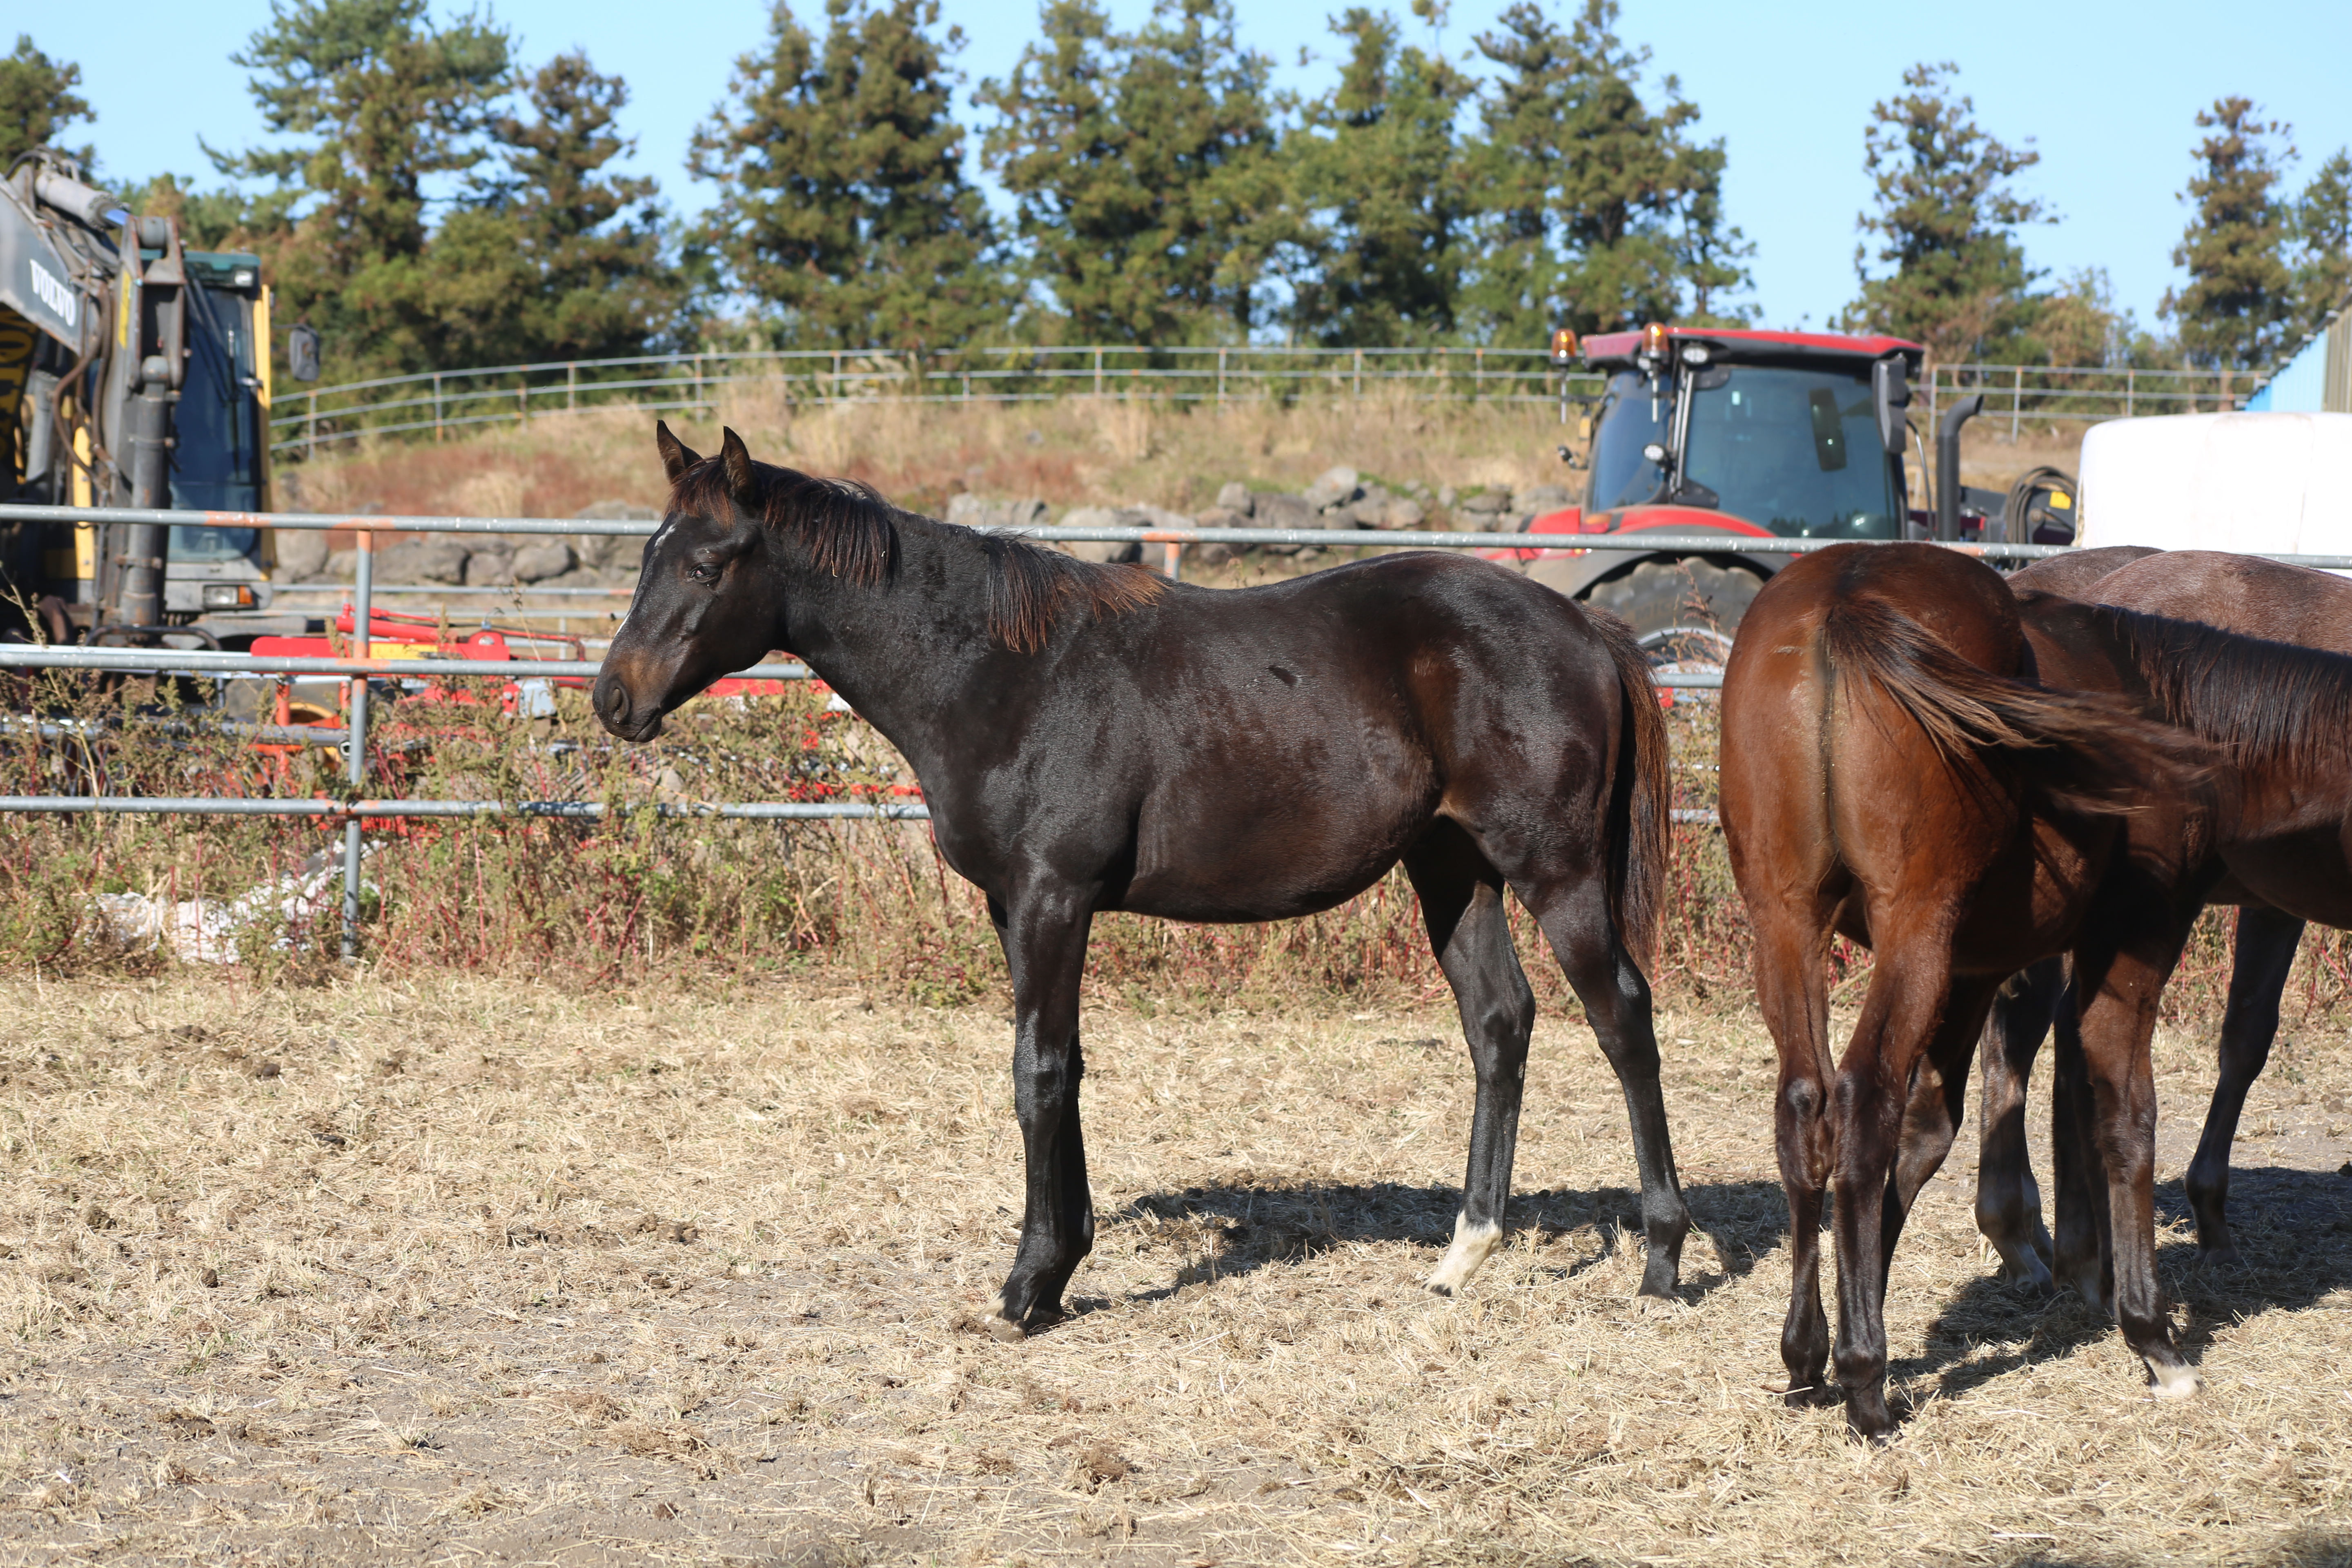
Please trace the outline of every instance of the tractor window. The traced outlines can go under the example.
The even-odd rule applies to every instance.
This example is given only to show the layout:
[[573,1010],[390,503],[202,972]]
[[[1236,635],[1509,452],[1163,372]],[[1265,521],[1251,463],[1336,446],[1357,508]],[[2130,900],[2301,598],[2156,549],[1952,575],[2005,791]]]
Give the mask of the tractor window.
[[1869,377],[1810,368],[1736,365],[1721,386],[1694,388],[1686,447],[1686,476],[1717,492],[1722,510],[1785,536],[1807,538],[1899,538],[1905,515],[1899,465],[1885,456],[1877,434]]
[[1611,377],[1598,417],[1591,456],[1591,477],[1587,512],[1596,512],[1642,504],[1654,498],[1664,479],[1660,468],[1643,456],[1643,448],[1651,442],[1664,443],[1673,409],[1671,389],[1656,402],[1654,419],[1648,379],[1636,372],[1620,372]]
[[[171,505],[177,510],[257,510],[260,438],[249,301],[236,295],[192,283],[187,290],[189,357],[181,395],[174,412],[175,437],[171,476]],[[175,528],[175,535],[198,531]]]

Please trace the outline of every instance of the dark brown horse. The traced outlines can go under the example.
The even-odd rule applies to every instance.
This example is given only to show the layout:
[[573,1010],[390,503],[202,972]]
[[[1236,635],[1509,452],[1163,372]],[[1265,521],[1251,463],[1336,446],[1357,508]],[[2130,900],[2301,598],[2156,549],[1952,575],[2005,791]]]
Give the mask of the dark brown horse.
[[[2147,1053],[2156,998],[2207,889],[2195,833],[2206,808],[2198,747],[2116,702],[2042,685],[2017,598],[1990,569],[1930,545],[1841,546],[1801,560],[1769,583],[1748,613],[1725,672],[1720,812],[1735,872],[1754,924],[1759,1001],[1781,1058],[1775,1139],[1790,1206],[1793,1288],[1781,1345],[1792,1399],[1824,1398],[1831,1342],[1819,1291],[1819,1234],[1824,1186],[1832,1190],[1840,1314],[1834,1361],[1853,1427],[1874,1437],[1888,1432],[1883,1302],[1891,1255],[1908,1208],[1954,1139],[1972,1056],[1996,989],[2020,967],[2071,949],[2083,982],[2081,1047],[2108,1186],[2116,1315],[2160,1394],[2195,1389],[2161,1309],[2153,1271],[2153,1106]],[[1876,959],[1850,1045],[1834,1061],[1828,1034],[1827,949],[1832,931],[1871,946]],[[2111,688],[2134,679],[2127,638],[2096,626],[2072,629],[2059,652],[2075,685],[2104,659]]]
[[[2352,655],[2352,582],[2310,569],[2231,553],[2110,549],[2051,559],[2011,576],[2010,584],[2214,627],[2267,640]],[[2224,1262],[2239,1256],[2226,1216],[2231,1152],[2247,1091],[2264,1067],[2276,1030],[2281,995],[2305,922],[2302,915],[2265,903],[2232,875],[2214,889],[2210,902],[2241,905],[2227,1003],[2218,1047],[2219,1074],[2198,1149],[2185,1180],[2202,1255]],[[1997,1000],[1981,1053],[1980,1121],[1982,1140],[1977,1197],[1978,1222],[2011,1277],[2046,1288],[2051,1247],[2026,1151],[2024,1105],[2031,1067],[2061,1003],[2063,966],[2054,958],[2024,972]]]
[[893,509],[867,489],[753,462],[733,432],[707,461],[658,429],[673,494],[593,694],[602,721],[624,740],[649,740],[670,711],[719,677],[782,647],[800,656],[906,755],[923,785],[940,856],[982,891],[1007,959],[1015,1010],[1014,1082],[1027,1177],[1021,1243],[991,1329],[1007,1340],[1052,1319],[1094,1232],[1079,1119],[1079,987],[1092,918],[1120,910],[1192,921],[1254,921],[1305,915],[1354,897],[1402,860],[1418,893],[1430,940],[1457,1001],[1477,1081],[1467,1174],[1454,1241],[1430,1284],[1450,1293],[1500,1244],[1535,1003],[1509,935],[1507,894],[1530,910],[1582,1004],[1629,1102],[1649,1249],[1642,1291],[1671,1295],[1688,1220],[1673,1164],[1645,975],[1667,852],[1665,736],[1644,661],[1627,630],[1511,572],[1438,553],[1398,554],[1260,588],[1226,593],[1162,581],[1139,568],[1087,564],[1013,537],[948,526]]

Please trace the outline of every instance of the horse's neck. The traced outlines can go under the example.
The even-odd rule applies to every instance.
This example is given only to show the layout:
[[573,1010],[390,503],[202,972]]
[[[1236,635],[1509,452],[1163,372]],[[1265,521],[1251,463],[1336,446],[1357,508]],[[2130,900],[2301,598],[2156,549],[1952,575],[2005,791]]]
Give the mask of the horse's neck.
[[940,525],[901,522],[895,571],[880,582],[864,584],[811,571],[786,571],[781,586],[786,605],[782,641],[921,772],[934,751],[933,733],[970,690],[988,649],[986,569],[978,551],[963,541],[945,535]]

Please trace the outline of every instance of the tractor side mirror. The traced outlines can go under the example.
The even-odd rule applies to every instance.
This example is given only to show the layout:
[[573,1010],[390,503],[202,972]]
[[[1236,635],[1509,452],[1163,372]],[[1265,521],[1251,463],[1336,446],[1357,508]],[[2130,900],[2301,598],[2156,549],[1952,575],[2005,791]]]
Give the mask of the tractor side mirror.
[[1899,458],[1904,452],[1907,433],[1907,410],[1912,398],[1904,363],[1898,358],[1874,362],[1872,374],[1874,402],[1877,428],[1885,453]]
[[289,330],[288,343],[288,361],[290,373],[294,379],[306,383],[318,381],[320,374],[321,341],[320,333],[307,323],[298,323]]

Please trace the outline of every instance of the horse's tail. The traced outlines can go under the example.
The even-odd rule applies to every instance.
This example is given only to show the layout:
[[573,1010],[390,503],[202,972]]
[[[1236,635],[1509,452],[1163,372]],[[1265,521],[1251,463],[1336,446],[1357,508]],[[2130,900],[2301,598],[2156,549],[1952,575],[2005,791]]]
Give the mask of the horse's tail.
[[1646,654],[1624,621],[1587,605],[1588,614],[1616,667],[1622,697],[1623,743],[1620,746],[1609,811],[1609,892],[1612,916],[1620,941],[1646,975],[1652,969],[1671,852],[1671,788],[1668,732]]
[[2194,787],[2214,764],[2210,747],[2189,732],[2143,718],[2117,697],[2063,691],[1984,670],[1955,653],[1902,611],[1874,596],[1837,598],[1823,614],[1821,637],[1832,667],[1841,678],[1866,679],[1922,730],[1947,760],[2000,760],[2005,772],[2035,795],[2058,806],[2108,816],[2140,810],[2156,794]]

